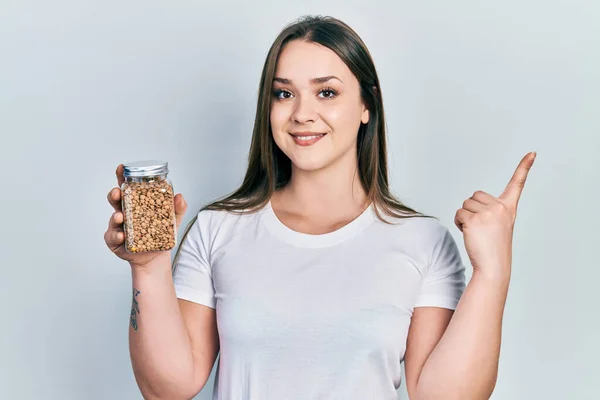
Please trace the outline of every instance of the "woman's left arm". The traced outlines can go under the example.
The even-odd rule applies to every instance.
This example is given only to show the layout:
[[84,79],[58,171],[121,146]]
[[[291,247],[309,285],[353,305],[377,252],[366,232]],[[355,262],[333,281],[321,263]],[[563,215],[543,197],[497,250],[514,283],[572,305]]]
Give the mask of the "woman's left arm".
[[415,308],[408,337],[405,364],[408,391],[411,400],[434,400],[438,399],[451,400],[470,400],[489,399],[495,387],[498,367],[501,337],[502,318],[508,285],[508,278],[504,280],[491,279],[474,273],[454,313],[450,310],[431,307]]
[[473,196],[465,201],[462,208],[456,212],[455,223],[464,235],[465,247],[473,268],[473,274],[454,312],[435,308],[417,308],[414,312],[408,339],[405,365],[409,394],[412,400],[458,399],[463,400],[489,399],[496,385],[501,339],[502,319],[510,280],[512,256],[512,240],[518,202],[529,171],[537,154],[529,153],[521,161],[504,192],[497,198],[478,190]]

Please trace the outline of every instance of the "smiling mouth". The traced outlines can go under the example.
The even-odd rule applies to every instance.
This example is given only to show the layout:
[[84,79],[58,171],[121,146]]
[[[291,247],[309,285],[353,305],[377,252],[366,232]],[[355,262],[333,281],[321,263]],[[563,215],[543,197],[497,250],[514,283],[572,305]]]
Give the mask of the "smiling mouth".
[[310,146],[311,146],[316,143],[322,138],[327,135],[327,133],[315,134],[294,134],[290,133],[296,145],[305,147]]
[[326,135],[326,133],[321,133],[323,134],[305,135],[299,135],[289,134],[294,137],[294,139],[301,141],[309,141],[320,138]]

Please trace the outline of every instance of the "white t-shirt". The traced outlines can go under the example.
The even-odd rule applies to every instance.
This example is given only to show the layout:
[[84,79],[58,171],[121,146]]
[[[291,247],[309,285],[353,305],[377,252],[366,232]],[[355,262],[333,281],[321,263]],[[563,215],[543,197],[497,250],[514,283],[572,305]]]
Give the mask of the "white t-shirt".
[[262,400],[397,399],[397,389],[401,382],[401,364],[404,360],[407,336],[414,307],[431,306],[455,309],[465,287],[465,270],[456,244],[448,229],[435,219],[421,217],[392,220],[398,224],[390,225],[378,220],[371,206],[351,223],[331,233],[316,235],[303,234],[289,229],[277,217],[269,204],[258,213],[238,215],[222,211],[201,211],[182,244],[174,275],[174,284],[178,298],[216,308],[220,346],[213,400]]

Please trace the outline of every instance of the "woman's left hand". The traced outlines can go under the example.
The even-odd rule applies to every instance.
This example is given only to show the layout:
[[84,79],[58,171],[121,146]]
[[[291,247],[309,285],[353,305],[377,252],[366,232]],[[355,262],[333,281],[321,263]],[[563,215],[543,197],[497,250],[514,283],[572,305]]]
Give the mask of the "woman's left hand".
[[512,244],[513,230],[516,218],[518,203],[528,175],[537,154],[533,152],[526,155],[519,164],[512,178],[503,193],[497,198],[482,191],[478,191],[463,203],[463,207],[457,211],[454,222],[464,236],[465,247],[475,273],[479,273],[494,279],[508,279],[510,275],[512,258]]

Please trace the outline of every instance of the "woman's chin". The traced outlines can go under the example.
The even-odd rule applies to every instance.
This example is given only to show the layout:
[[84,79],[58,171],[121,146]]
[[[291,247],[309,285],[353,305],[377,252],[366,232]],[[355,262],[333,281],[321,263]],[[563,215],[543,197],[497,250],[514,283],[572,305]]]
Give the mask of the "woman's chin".
[[313,172],[321,170],[325,168],[330,164],[330,160],[320,159],[302,159],[300,160],[296,159],[292,160],[293,168],[299,172]]

